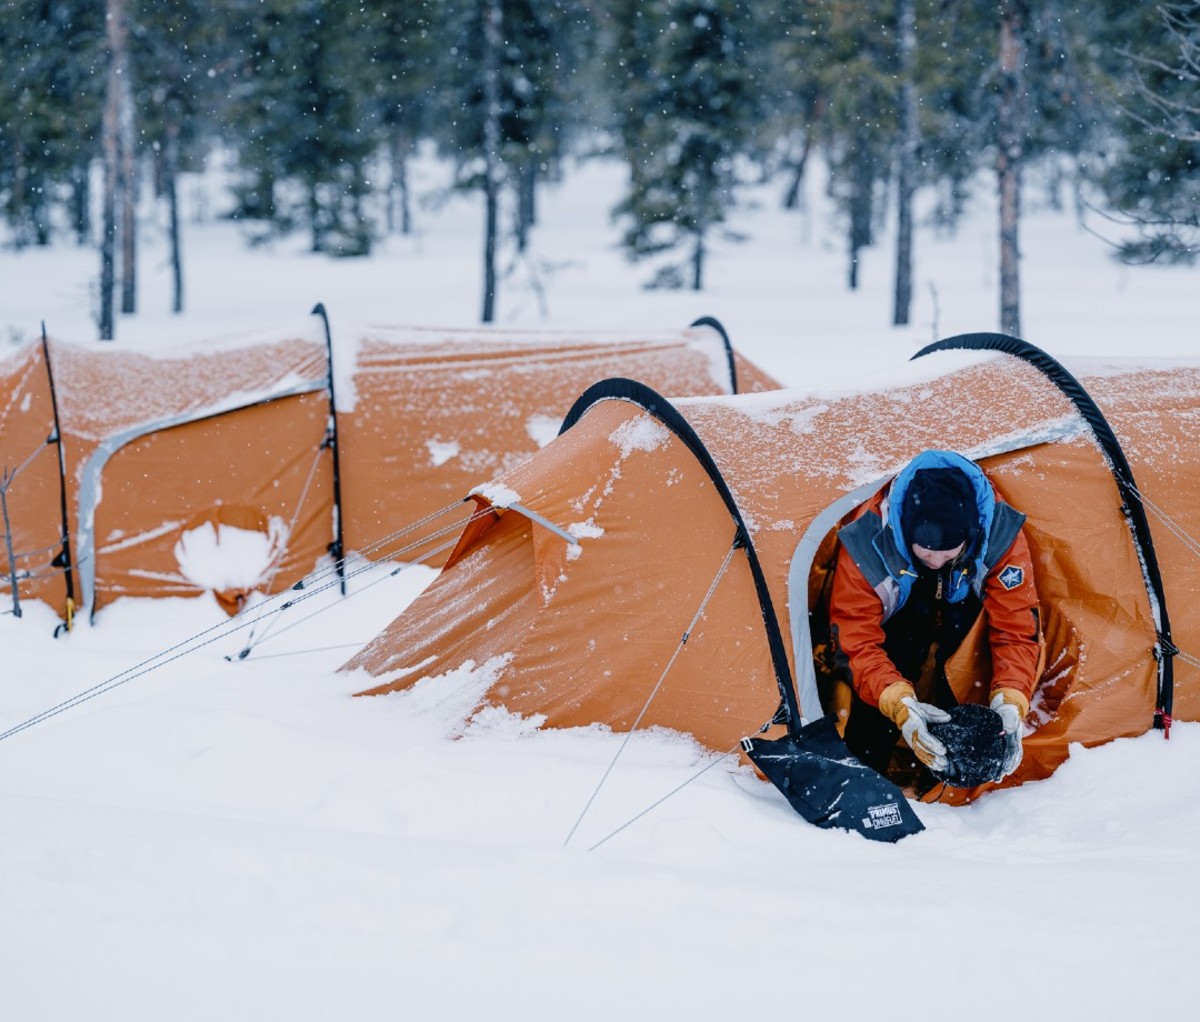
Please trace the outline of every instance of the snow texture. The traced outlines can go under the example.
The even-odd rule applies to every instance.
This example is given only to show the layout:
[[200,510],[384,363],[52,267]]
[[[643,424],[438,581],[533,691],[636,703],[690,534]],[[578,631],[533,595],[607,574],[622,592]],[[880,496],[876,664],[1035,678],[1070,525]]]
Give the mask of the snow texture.
[[[804,824],[776,790],[682,735],[653,730],[626,737],[599,726],[554,732],[493,707],[469,716],[499,661],[386,698],[352,698],[370,679],[335,670],[412,600],[434,572],[383,565],[352,580],[346,601],[328,592],[255,626],[253,648],[211,599],[118,602],[55,640],[56,615],[39,603],[0,617],[0,731],[116,676],[125,682],[0,742],[0,1016],[23,1022],[451,1017],[505,1020],[720,1019],[762,1002],[811,1017],[928,1018],[930,1001],[903,993],[930,958],[938,963],[933,1005],[969,1004],[975,1021],[1196,1017],[1192,959],[1200,908],[1200,724],[1082,749],[1048,780],[992,794],[969,808],[916,805],[926,832],[892,846]],[[745,356],[791,386],[830,395],[912,382],[978,358],[963,352],[908,362],[930,339],[997,327],[994,182],[982,178],[956,236],[918,224],[912,326],[890,327],[892,231],[861,253],[859,291],[845,291],[843,245],[815,164],[801,212],[781,214],[774,184],[752,189],[729,226],[745,243],[713,238],[707,292],[643,290],[653,268],[624,261],[609,214],[628,181],[623,166],[599,159],[564,168],[563,183],[545,188],[530,245],[544,265],[562,267],[543,286],[548,320],[538,318],[539,301],[505,281],[497,298],[503,326],[677,329],[704,314],[719,318]],[[185,214],[188,312],[172,317],[164,232],[143,234],[138,316],[120,318],[115,349],[166,355],[176,344],[277,327],[325,301],[332,319],[459,325],[477,307],[481,198],[446,188],[454,169],[423,158],[412,165],[413,189],[446,197],[421,213],[414,236],[387,238],[369,260],[313,257],[300,236],[247,249],[234,222]],[[1024,336],[1058,357],[1157,361],[1194,355],[1196,270],[1182,267],[1121,267],[1071,213],[1041,208],[1038,182],[1029,179],[1021,234]],[[67,243],[18,251],[0,247],[0,338],[91,336],[96,252]],[[228,581],[224,534],[205,547],[215,559],[189,568]],[[642,425],[621,438],[630,452],[663,436]],[[748,414],[769,415],[777,397],[737,399]],[[185,176],[184,201],[211,184]],[[799,1000],[788,996],[783,976],[803,985]],[[480,487],[500,505],[517,497]]]
[[274,517],[269,521],[268,532],[238,528],[222,523],[207,522],[182,534],[175,547],[175,555],[183,577],[197,586],[213,591],[251,589],[265,579],[276,560],[286,547],[288,528],[282,518]]

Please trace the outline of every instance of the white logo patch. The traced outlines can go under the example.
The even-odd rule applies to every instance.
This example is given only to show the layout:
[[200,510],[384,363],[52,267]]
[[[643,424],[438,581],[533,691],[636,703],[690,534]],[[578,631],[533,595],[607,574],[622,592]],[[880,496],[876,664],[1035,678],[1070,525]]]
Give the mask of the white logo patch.
[[1024,579],[1024,573],[1022,568],[1015,565],[1009,564],[1001,571],[997,577],[999,582],[1003,585],[1006,590],[1011,590],[1021,585]]
[[901,816],[900,807],[896,802],[867,807],[868,817],[863,819],[863,826],[868,829],[882,829],[892,826],[901,825],[903,821]]

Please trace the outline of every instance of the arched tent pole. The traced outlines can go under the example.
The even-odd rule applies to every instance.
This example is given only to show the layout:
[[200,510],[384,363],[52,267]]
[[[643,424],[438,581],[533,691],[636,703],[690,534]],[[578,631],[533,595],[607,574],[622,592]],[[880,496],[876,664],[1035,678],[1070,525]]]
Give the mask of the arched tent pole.
[[735,523],[740,544],[746,551],[767,636],[774,671],[786,718],[777,722],[786,723],[791,733],[800,727],[800,716],[792,677],[782,636],[762,567],[743,517],[721,472],[708,450],[682,414],[663,397],[642,383],[624,378],[612,378],[594,384],[577,400],[568,413],[559,431],[560,435],[572,427],[592,405],[604,400],[624,400],[636,405],[657,419],[681,440],[708,474]]
[[692,321],[690,327],[707,326],[715,330],[722,339],[725,349],[730,376],[731,394],[738,394],[738,386],[734,354],[728,334],[724,327],[715,317],[705,316]]
[[65,628],[68,632],[72,630],[76,604],[74,581],[74,566],[72,561],[66,480],[66,466],[55,383],[50,357],[46,327],[43,321],[41,341],[47,376],[54,420],[54,432],[47,442],[54,442],[57,450],[60,486],[60,510],[62,534],[62,544],[60,552],[52,561],[52,566],[63,568],[66,593],[64,613]]
[[325,443],[331,449],[333,471],[334,539],[328,548],[335,561],[341,594],[346,596],[346,584],[344,568],[344,535],[340,480],[339,443],[334,374],[332,335],[328,316],[323,303],[318,303],[312,310],[312,314],[320,316],[323,323],[327,349],[329,408],[329,423]]
[[1158,639],[1154,651],[1158,664],[1158,703],[1153,724],[1169,738],[1173,701],[1173,657],[1177,651],[1172,639],[1164,588],[1147,516],[1130,465],[1112,428],[1095,402],[1080,383],[1055,359],[1034,345],[1013,336],[995,333],[974,333],[954,336],[926,346],[911,357],[915,359],[934,352],[954,349],[999,351],[1022,359],[1040,371],[1070,400],[1089,426],[1109,461],[1138,554],[1143,566],[1148,593],[1158,629]]

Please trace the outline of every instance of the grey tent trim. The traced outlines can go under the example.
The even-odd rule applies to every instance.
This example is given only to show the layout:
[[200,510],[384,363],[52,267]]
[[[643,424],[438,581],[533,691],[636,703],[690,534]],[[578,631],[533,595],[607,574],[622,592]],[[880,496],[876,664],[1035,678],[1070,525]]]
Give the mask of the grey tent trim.
[[106,438],[86,461],[81,470],[78,500],[77,554],[81,593],[81,605],[94,614],[95,572],[95,513],[102,494],[101,476],[110,458],[128,444],[150,434],[292,397],[324,391],[328,385],[325,380],[301,383],[253,401],[221,407],[198,414],[184,415],[146,422]]
[[568,531],[558,526],[539,514],[517,503],[507,505],[507,509],[517,512],[561,538],[571,545],[578,545],[578,539]]
[[481,491],[473,491],[473,495],[477,495],[488,501],[489,505],[494,509],[509,510],[517,513],[562,539],[570,545],[578,545],[578,539],[567,530],[555,524],[545,517],[517,502],[505,503],[494,501]]

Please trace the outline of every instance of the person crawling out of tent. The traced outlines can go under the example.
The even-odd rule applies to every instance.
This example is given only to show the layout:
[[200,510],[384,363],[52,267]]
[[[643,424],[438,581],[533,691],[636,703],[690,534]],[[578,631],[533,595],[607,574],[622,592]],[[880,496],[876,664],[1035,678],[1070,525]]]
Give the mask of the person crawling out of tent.
[[[961,788],[1003,779],[1016,769],[1022,758],[1022,728],[1038,675],[1040,644],[1037,595],[1023,514],[1001,500],[979,465],[950,451],[927,450],[918,455],[837,534],[840,544],[828,607],[834,655],[852,691],[843,736],[851,752],[866,765],[911,787],[921,797],[944,781]],[[982,613],[993,665],[986,706],[959,706],[946,678],[945,665]]]

